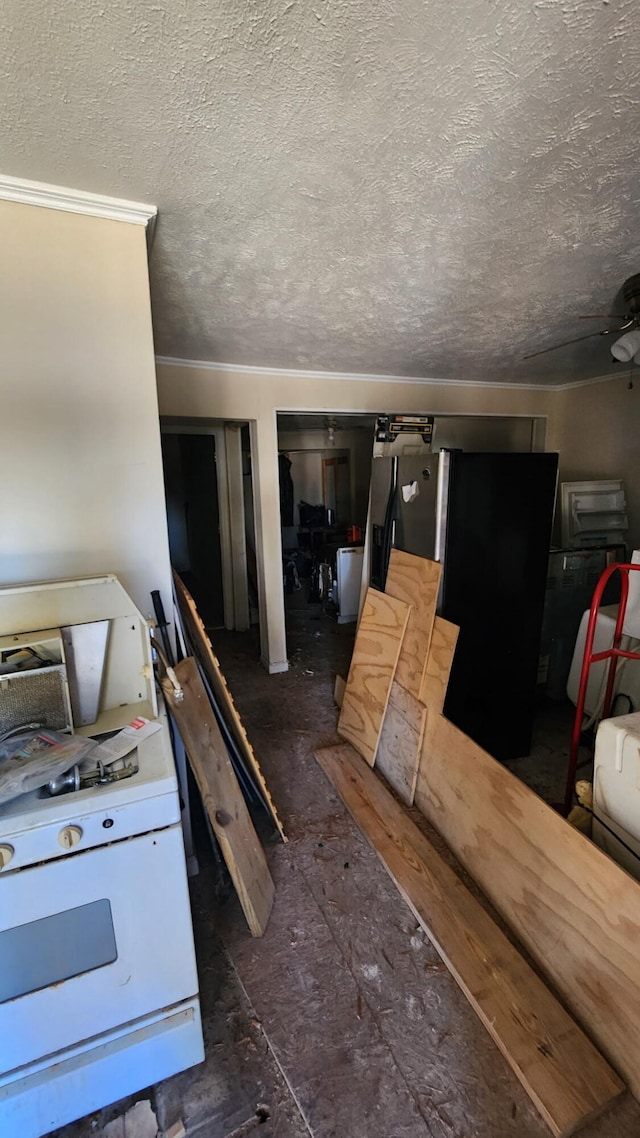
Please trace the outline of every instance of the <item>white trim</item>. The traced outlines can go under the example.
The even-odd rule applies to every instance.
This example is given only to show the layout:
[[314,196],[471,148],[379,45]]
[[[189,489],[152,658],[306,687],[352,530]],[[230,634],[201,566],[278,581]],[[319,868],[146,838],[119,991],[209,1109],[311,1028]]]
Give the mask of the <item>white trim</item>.
[[315,370],[294,369],[232,364],[211,361],[158,356],[155,361],[158,365],[224,373],[271,377],[287,377],[309,379],[426,386],[445,386],[522,391],[561,391],[616,379],[622,374],[622,369],[614,375],[604,375],[581,380],[553,384],[508,382],[438,378],[421,378],[395,375],[350,373]]
[[103,218],[147,226],[157,217],[157,207],[154,205],[106,196],[70,188],[22,179],[0,174],[0,200],[4,200]]
[[575,388],[592,385],[624,378],[628,370],[624,366],[617,369],[614,374],[603,375],[594,377],[588,379],[572,381],[567,383],[554,385],[550,390],[563,391]]

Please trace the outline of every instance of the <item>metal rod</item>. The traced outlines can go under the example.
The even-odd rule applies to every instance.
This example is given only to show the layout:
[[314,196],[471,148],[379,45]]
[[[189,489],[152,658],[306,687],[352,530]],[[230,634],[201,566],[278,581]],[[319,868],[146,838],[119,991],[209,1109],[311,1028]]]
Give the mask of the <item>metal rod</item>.
[[175,662],[170,639],[168,633],[168,624],[165,614],[162,599],[159,590],[151,590],[151,596],[155,614],[157,626],[160,632],[165,655],[170,666],[174,666]]

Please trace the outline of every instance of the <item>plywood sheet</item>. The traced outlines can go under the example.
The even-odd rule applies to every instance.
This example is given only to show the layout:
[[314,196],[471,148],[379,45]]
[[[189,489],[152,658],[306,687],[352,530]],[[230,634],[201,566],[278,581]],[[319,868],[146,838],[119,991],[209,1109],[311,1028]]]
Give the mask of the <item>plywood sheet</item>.
[[262,847],[256,833],[195,661],[193,657],[187,657],[176,666],[175,672],[185,694],[181,701],[176,700],[173,686],[166,679],[162,684],[167,703],[177,723],[200,793],[253,936],[261,936],[265,930],[274,900],[275,890]]
[[621,1093],[623,1086],[618,1077],[489,915],[373,773],[348,745],[316,751],[316,758],[333,783],[453,975],[555,1135],[569,1135]]
[[199,615],[194,601],[179,575],[174,571],[174,582],[179,610],[194,651],[203,667],[230,731],[242,755],[260,788],[271,815],[283,841],[287,839],[258,761],[247,735],[203,623]]
[[427,717],[419,760],[414,793],[419,796],[425,768],[429,762],[433,747],[433,738],[444,704],[448,682],[459,631],[457,626],[436,615],[434,623],[427,664],[421,690],[421,700],[427,708]]
[[411,806],[413,801],[427,713],[425,707],[394,679],[380,737],[375,766],[404,802]]
[[397,667],[396,679],[401,686],[416,698],[420,698],[422,684],[428,656],[436,608],[442,564],[394,549],[391,552],[385,588],[385,593],[411,605],[411,612]]
[[519,780],[442,716],[436,724],[431,757],[416,790],[416,804],[439,830],[464,866],[481,886],[577,1018],[640,1098],[640,885]]
[[388,595],[368,589],[357,633],[338,724],[338,733],[355,747],[371,766],[374,764],[384,717],[411,606]]
[[435,616],[432,634],[420,696],[421,701],[431,710],[440,713],[443,707],[452,663],[459,632],[459,627],[439,616]]

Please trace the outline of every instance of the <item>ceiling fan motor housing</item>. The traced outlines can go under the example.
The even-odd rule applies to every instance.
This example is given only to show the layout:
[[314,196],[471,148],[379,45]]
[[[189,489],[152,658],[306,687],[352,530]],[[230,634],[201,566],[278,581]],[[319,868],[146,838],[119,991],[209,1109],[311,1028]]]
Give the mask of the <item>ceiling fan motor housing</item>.
[[623,284],[622,291],[626,306],[629,314],[636,317],[640,314],[640,273],[628,278]]

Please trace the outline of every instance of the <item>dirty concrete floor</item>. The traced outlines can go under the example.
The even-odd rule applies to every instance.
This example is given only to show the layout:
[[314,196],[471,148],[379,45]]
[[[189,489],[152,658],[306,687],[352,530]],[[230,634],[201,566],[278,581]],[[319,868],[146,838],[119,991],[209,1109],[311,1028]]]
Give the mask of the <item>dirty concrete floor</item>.
[[[215,646],[291,840],[267,845],[278,896],[266,934],[259,941],[250,937],[235,895],[219,906],[215,899],[214,869],[203,846],[201,874],[192,883],[194,922],[205,1027],[206,1063],[149,1090],[161,1128],[182,1117],[189,1137],[234,1138],[254,1133],[275,1138],[524,1138],[548,1138],[549,1131],[440,960],[313,758],[313,748],[335,742],[334,672],[347,673],[353,629],[338,626],[317,607],[296,596],[288,612],[290,672],[269,678],[259,665],[257,632],[213,635]],[[551,798],[559,798],[565,763],[557,753],[568,745],[568,709],[553,707],[542,710],[536,742],[539,758],[525,759],[522,773]],[[628,1094],[581,1132],[585,1138],[636,1138],[640,1131],[640,1107]],[[60,1131],[57,1138],[90,1138],[122,1105]]]

